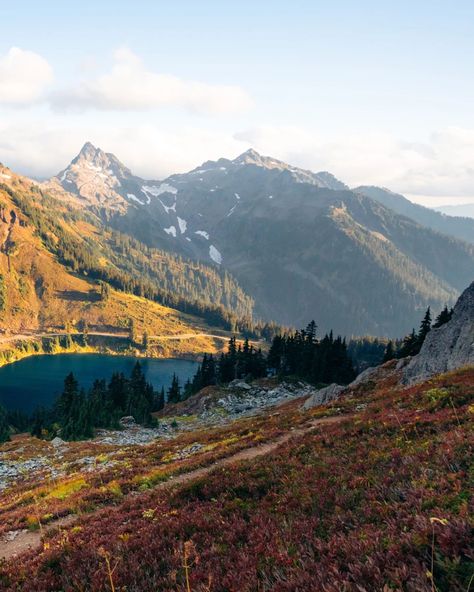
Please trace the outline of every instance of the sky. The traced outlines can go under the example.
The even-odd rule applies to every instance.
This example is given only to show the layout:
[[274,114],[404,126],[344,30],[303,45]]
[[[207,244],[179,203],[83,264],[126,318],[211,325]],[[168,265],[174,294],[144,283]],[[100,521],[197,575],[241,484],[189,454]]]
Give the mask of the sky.
[[62,1],[19,0],[0,3],[0,161],[19,173],[45,178],[62,170],[87,140],[114,154],[138,175],[154,180],[191,169],[210,159],[233,158],[249,148],[314,171],[328,170],[350,186],[381,185],[408,196],[413,201],[432,206],[474,202],[474,3],[470,1],[406,0],[391,1],[241,0],[237,2],[208,0]]

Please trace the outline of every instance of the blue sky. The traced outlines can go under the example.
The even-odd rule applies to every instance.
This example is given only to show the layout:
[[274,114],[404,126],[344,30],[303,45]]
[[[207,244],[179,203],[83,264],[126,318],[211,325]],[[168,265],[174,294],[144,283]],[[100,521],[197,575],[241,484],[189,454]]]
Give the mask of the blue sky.
[[474,76],[474,3],[429,1],[370,2],[268,1],[253,2],[173,1],[32,2],[20,0],[0,7],[2,34],[0,41],[0,161],[29,175],[50,175],[65,165],[88,139],[120,157],[139,174],[153,178],[192,167],[209,158],[232,157],[251,146],[260,151],[314,170],[328,169],[349,184],[382,184],[431,205],[474,201]]

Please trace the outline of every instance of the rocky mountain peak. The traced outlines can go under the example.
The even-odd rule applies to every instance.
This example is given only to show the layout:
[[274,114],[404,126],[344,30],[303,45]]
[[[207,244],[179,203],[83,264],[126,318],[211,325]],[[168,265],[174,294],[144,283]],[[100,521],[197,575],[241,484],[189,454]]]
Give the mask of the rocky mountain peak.
[[74,160],[76,160],[82,157],[88,160],[93,160],[96,156],[97,154],[102,152],[101,148],[96,148],[91,142],[87,141],[83,146],[80,151],[78,155]]
[[115,175],[121,177],[132,175],[131,174],[130,170],[122,164],[120,160],[113,154],[104,152],[101,148],[95,146],[90,142],[86,142],[76,157],[71,162],[69,169],[73,165],[84,166],[109,175]]
[[343,190],[349,188],[330,173],[325,171],[316,173],[289,164],[285,162],[269,156],[263,156],[251,148],[232,161],[232,165],[254,165],[266,169],[279,171],[289,173],[297,183],[308,183],[315,186],[334,190]]
[[472,282],[459,298],[454,308],[453,316],[449,322],[436,329],[432,329],[427,336],[419,354],[413,358],[404,370],[404,382],[408,384],[420,382],[434,375],[474,364],[474,282]]
[[131,171],[120,162],[115,155],[105,152],[100,148],[87,141],[70,164],[51,180],[53,185],[58,183],[68,192],[80,196],[85,204],[114,209],[123,209],[124,203],[127,193],[121,190],[126,186],[133,177]]
[[238,165],[251,164],[267,168],[274,168],[275,165],[281,165],[281,162],[267,156],[263,156],[256,151],[252,148],[250,148],[235,158],[231,163]]

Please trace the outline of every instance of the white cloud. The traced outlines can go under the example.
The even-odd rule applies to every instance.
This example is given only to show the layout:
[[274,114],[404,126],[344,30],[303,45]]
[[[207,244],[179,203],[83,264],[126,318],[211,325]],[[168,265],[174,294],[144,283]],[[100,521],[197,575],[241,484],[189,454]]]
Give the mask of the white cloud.
[[0,57],[0,103],[12,105],[26,105],[35,102],[41,98],[46,87],[53,80],[53,72],[51,67],[45,59],[36,53],[15,47],[12,47],[5,55]]
[[330,139],[293,127],[260,127],[233,135],[225,131],[182,125],[153,125],[146,121],[132,126],[115,125],[115,121],[83,120],[83,116],[51,117],[47,119],[25,118],[22,113],[0,121],[0,161],[23,174],[44,177],[56,174],[75,156],[85,141],[89,140],[107,151],[112,152],[137,174],[148,179],[161,179],[172,173],[188,171],[207,160],[222,157],[233,158],[251,146],[260,152],[315,171],[328,170],[351,186],[370,184],[385,186],[425,205],[441,205],[474,202],[474,130],[450,128],[433,133],[428,140],[421,142],[401,141],[385,134],[348,134]]
[[114,55],[114,64],[110,72],[94,78],[84,80],[76,87],[56,92],[51,98],[53,107],[59,110],[84,110],[89,109],[135,111],[149,110],[165,106],[174,106],[181,107],[193,112],[217,114],[222,113],[232,113],[247,110],[252,106],[252,100],[244,90],[237,86],[213,85],[195,81],[184,80],[175,76],[150,71],[146,69],[140,58],[128,49],[124,48],[116,51]]
[[366,184],[380,185],[410,196],[414,200],[427,204],[452,203],[465,202],[474,199],[474,130],[451,127],[435,132],[424,142],[403,141],[387,134],[377,133],[349,133],[330,139],[300,128],[270,126],[259,127],[235,134],[235,138],[250,144],[259,151],[311,170],[328,170],[351,186]]
[[22,117],[13,121],[11,117],[0,122],[0,161],[14,170],[22,174],[39,177],[47,177],[57,173],[66,166],[87,140],[106,151],[115,153],[118,158],[136,174],[147,179],[160,179],[177,172],[186,172],[206,160],[218,158],[223,155],[231,157],[245,150],[248,146],[236,140],[229,134],[196,127],[177,127],[173,129],[166,129],[146,124],[127,127],[101,125],[91,121],[84,123],[79,119],[73,122],[68,119],[66,125],[31,118],[26,122]]

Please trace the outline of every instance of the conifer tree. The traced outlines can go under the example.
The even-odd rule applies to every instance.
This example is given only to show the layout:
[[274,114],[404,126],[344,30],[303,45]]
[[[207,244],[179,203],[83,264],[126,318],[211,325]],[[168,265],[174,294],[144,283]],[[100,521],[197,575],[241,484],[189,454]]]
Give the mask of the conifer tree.
[[179,384],[179,380],[176,374],[173,374],[172,382],[170,387],[168,390],[167,403],[178,403],[181,399],[181,389]]
[[31,420],[31,435],[39,438],[43,438],[47,429],[47,411],[43,408],[39,406],[33,413]]
[[418,335],[418,341],[422,344],[424,341],[427,335],[431,329],[431,314],[430,307],[428,307],[426,311],[425,315],[421,323],[420,328]]
[[72,372],[65,377],[63,391],[56,403],[56,414],[59,422],[64,426],[66,422],[71,409],[78,395],[79,390],[79,385]]
[[417,344],[417,336],[413,327],[411,334],[409,334],[403,339],[402,344],[399,350],[398,355],[399,358],[402,358],[413,355],[416,350]]
[[155,394],[154,407],[154,411],[159,411],[163,409],[165,404],[165,391],[163,386],[160,391],[156,393]]
[[149,347],[149,335],[147,331],[143,332],[142,345],[144,351],[147,352]]
[[136,326],[134,318],[130,318],[129,321],[129,340],[131,345],[133,345],[136,343],[137,339]]
[[382,362],[386,362],[395,358],[396,357],[393,342],[391,339],[387,344]]
[[128,399],[128,382],[123,373],[114,373],[112,376],[108,385],[108,395],[113,405],[114,409],[120,410],[121,414],[125,413]]
[[10,430],[7,413],[5,409],[0,404],[0,443],[10,441]]
[[438,328],[450,321],[451,318],[453,313],[453,309],[448,309],[447,305],[445,305],[445,306],[438,316],[436,318],[434,323],[432,327],[434,328]]
[[128,384],[129,388],[128,397],[127,415],[133,416],[138,423],[147,424],[151,423],[151,415],[154,399],[154,395],[153,388],[146,381],[140,362],[138,360],[134,367]]

